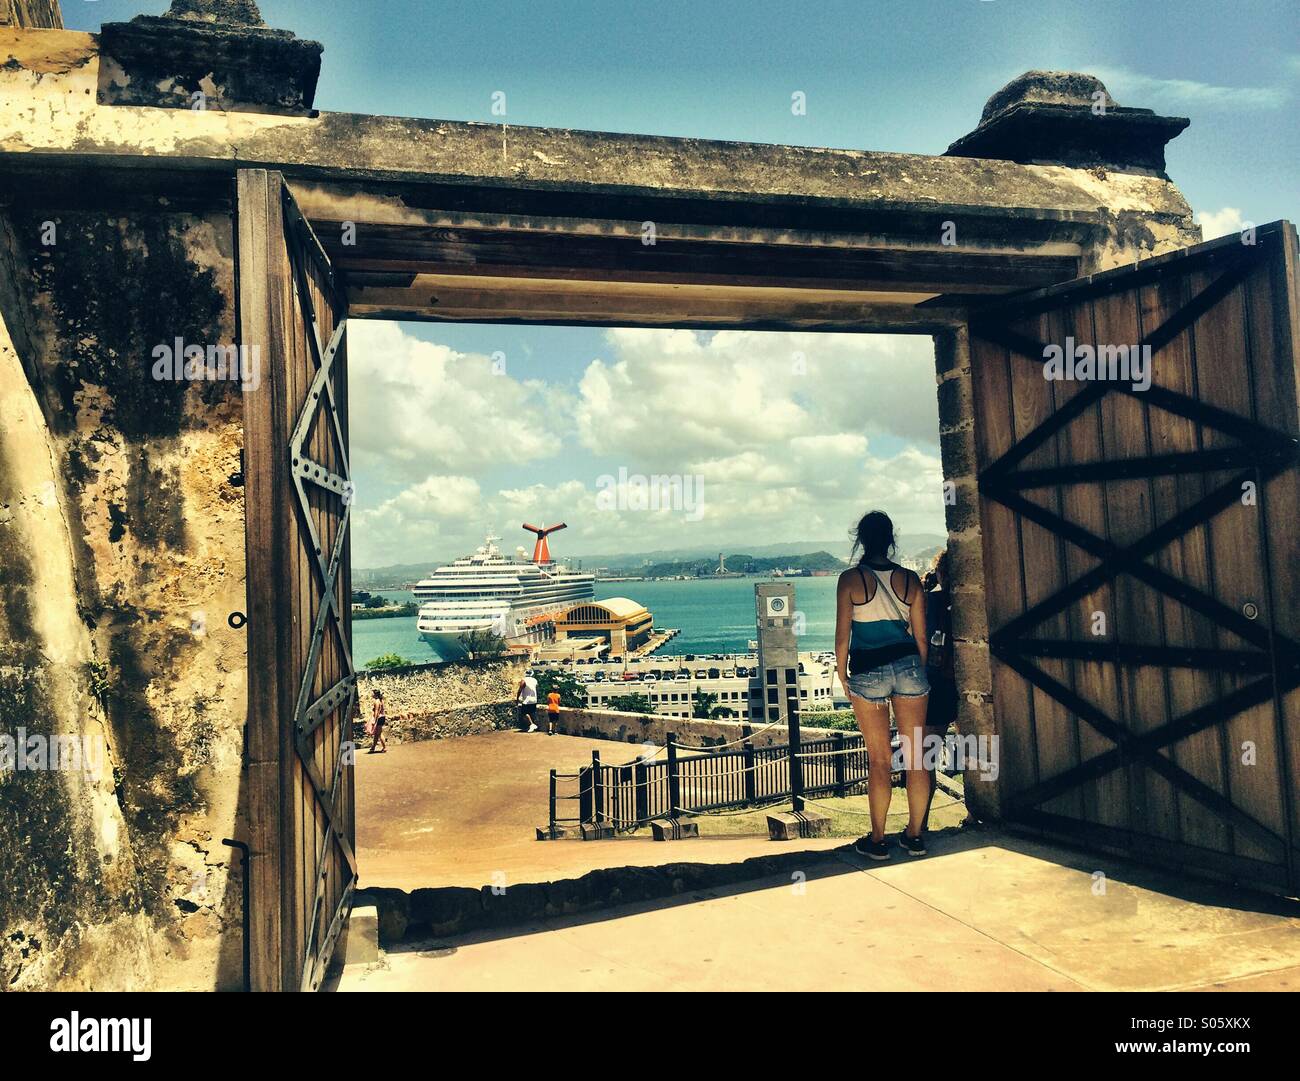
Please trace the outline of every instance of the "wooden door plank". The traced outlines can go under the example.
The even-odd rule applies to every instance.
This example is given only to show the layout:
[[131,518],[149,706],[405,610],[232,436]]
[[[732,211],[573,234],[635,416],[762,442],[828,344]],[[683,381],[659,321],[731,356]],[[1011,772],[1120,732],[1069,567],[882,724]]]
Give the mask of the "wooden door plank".
[[[1245,286],[1239,284],[1191,328],[1199,399],[1239,416],[1253,419],[1255,411],[1251,360],[1245,325]],[[1233,804],[1267,826],[1281,821],[1281,799],[1272,770],[1268,778],[1251,761],[1247,743],[1253,746],[1257,761],[1275,763],[1278,752],[1271,700],[1224,722],[1225,746],[1224,767],[1228,797]],[[1262,607],[1267,580],[1263,564],[1261,522],[1258,507],[1235,502],[1209,522],[1210,559],[1216,597],[1239,613],[1249,603]],[[1275,860],[1279,854],[1233,828],[1233,853],[1258,860]],[[1203,430],[1203,444],[1207,449],[1235,445],[1238,440],[1207,426]],[[1223,692],[1229,692],[1260,677],[1227,673],[1219,677]],[[1195,272],[1189,277],[1194,294],[1214,280],[1208,272]],[[1236,635],[1219,631],[1220,645],[1241,645]],[[1217,473],[1206,479],[1213,486],[1230,479],[1230,473]]]
[[[1209,564],[1207,527],[1201,524],[1183,535],[1155,556],[1153,564],[1204,593],[1213,594]],[[1224,794],[1223,734],[1215,728],[1193,734],[1171,747],[1171,760],[1215,791]],[[1174,793],[1173,802],[1180,839],[1191,845],[1227,853],[1229,849],[1229,829],[1223,819],[1201,803]],[[1217,640],[1213,625],[1173,597],[1161,597],[1165,645],[1213,649]],[[1194,668],[1174,668],[1168,673],[1168,703],[1171,720],[1217,698],[1218,684],[1213,672]],[[1201,449],[1199,426],[1192,420],[1158,408],[1148,411],[1153,453],[1190,453]],[[1153,479],[1153,517],[1162,524],[1207,494],[1203,475],[1189,474]],[[1188,331],[1174,338],[1158,356],[1155,369],[1157,385],[1195,398],[1196,384]],[[1140,289],[1141,321],[1145,331],[1161,325],[1191,299],[1187,278],[1179,276]]]
[[[1079,763],[1077,720],[1070,710],[1040,688],[1031,687],[1038,778],[1053,778]],[[1020,519],[1024,604],[1027,609],[1047,599],[1066,585],[1061,539],[1033,521]],[[1055,386],[1045,378],[1041,363],[1016,355],[1011,359],[1013,440],[1018,441],[1047,421],[1055,411]],[[1051,313],[1012,328],[1045,342],[1055,341],[1062,324],[1058,313]],[[1076,788],[1045,803],[1043,810],[1073,818],[1083,816],[1082,794]],[[1020,468],[1031,469],[1061,465],[1059,442],[1052,438],[1022,461]],[[1063,685],[1072,686],[1071,662],[1062,659],[1040,658],[1031,662]],[[1063,612],[1041,623],[1029,635],[1035,638],[1067,639],[1068,620]],[[1057,487],[1024,493],[1054,513],[1060,513],[1060,491]]]
[[[1032,697],[1024,680],[997,657],[990,658],[993,705],[997,722],[1000,755],[999,802],[1005,807],[1007,798],[1039,781]],[[1006,349],[973,333],[970,340],[973,398],[978,404],[974,427],[978,468],[983,469],[1003,455],[1014,442],[1014,424],[1011,414],[1012,385],[1011,360]],[[991,633],[1025,610],[1018,521],[1010,509],[983,494],[980,498],[981,532],[988,625]]]
[[[1109,615],[1107,641],[1115,643],[1116,677],[1120,693],[1121,723],[1130,731],[1138,735],[1162,726],[1170,719],[1164,670],[1158,666],[1132,664],[1126,657],[1126,645],[1163,645],[1162,613],[1158,592],[1129,574],[1116,577],[1112,594],[1115,607]],[[1130,826],[1135,833],[1162,839],[1178,838],[1177,810],[1172,783],[1142,762],[1127,766]],[[1113,389],[1100,402],[1107,457],[1120,459],[1150,457],[1149,411],[1144,399]],[[1121,548],[1136,544],[1156,527],[1152,508],[1153,490],[1151,479],[1107,483],[1107,540]],[[1097,346],[1136,348],[1142,336],[1137,298],[1133,290],[1097,298],[1093,306]],[[1151,359],[1166,362],[1162,351]]]
[[[1297,253],[1295,229],[1288,226],[1246,283],[1246,316],[1250,343],[1257,419],[1272,429],[1300,439],[1300,314],[1297,310]],[[1300,642],[1300,607],[1296,602],[1300,584],[1300,468],[1290,468],[1259,487],[1260,528],[1263,539],[1268,591],[1267,615],[1272,631],[1290,642]],[[1300,890],[1300,869],[1296,848],[1300,833],[1300,697],[1299,688],[1280,694],[1274,705],[1275,758],[1271,766],[1282,800],[1283,821],[1279,831],[1287,840],[1288,877],[1293,890]],[[1260,761],[1261,771],[1271,765]]]

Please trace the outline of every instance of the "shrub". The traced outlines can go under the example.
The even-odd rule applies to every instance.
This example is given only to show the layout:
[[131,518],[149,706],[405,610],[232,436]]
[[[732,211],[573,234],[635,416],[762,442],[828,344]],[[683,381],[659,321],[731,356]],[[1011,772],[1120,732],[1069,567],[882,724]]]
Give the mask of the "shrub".
[[374,658],[366,663],[364,667],[368,670],[373,671],[399,668],[414,664],[415,662],[396,653],[387,653]]
[[654,705],[645,693],[632,693],[630,694],[613,696],[608,700],[607,708],[621,712],[645,714],[651,714],[656,712]]

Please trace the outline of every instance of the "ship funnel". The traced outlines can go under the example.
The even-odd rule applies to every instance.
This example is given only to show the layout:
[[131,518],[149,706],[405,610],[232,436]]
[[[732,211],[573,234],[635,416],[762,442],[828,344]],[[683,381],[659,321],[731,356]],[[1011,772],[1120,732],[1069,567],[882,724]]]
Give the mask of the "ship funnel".
[[521,527],[537,535],[533,553],[533,561],[538,564],[551,562],[547,537],[552,533],[568,527],[564,522],[546,527],[541,527],[525,523]]

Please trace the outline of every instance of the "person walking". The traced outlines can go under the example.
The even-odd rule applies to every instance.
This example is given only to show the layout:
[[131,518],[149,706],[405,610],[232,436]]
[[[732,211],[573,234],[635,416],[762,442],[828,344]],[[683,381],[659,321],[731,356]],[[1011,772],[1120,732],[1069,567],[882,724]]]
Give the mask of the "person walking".
[[372,742],[368,753],[384,753],[387,749],[384,731],[387,720],[383,692],[377,688],[373,691],[372,714]]
[[862,553],[856,565],[841,574],[838,584],[835,646],[839,681],[848,694],[868,753],[868,792],[871,832],[854,843],[855,850],[873,860],[889,859],[885,829],[891,798],[892,750],[890,730],[891,704],[901,738],[908,807],[908,824],[898,842],[910,855],[921,856],[926,852],[922,829],[929,797],[929,778],[923,767],[923,743],[930,687],[926,672],[927,647],[924,591],[917,575],[892,561],[895,542],[893,523],[885,513],[873,510],[862,517],[855,530],[853,554]]
[[520,724],[524,731],[529,733],[538,731],[536,722],[538,699],[538,683],[533,670],[527,669],[516,688],[516,700],[519,711]]
[[559,717],[561,698],[560,692],[552,689],[547,696],[548,735],[553,736],[555,733],[555,727]]

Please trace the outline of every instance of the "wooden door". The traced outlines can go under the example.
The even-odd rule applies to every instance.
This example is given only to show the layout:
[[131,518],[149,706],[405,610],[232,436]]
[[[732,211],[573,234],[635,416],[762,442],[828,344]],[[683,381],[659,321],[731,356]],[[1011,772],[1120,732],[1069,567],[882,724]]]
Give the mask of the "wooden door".
[[245,467],[249,675],[247,806],[251,835],[251,983],[258,990],[315,990],[319,985],[350,907],[356,879],[351,721],[357,682],[351,659],[349,533],[352,488],[348,464],[345,297],[328,260],[279,173],[249,168],[237,176],[239,333],[241,345],[260,354],[260,386],[245,395]]
[[[970,334],[993,691],[1000,738],[1000,796],[1005,818],[1033,830],[1125,855],[1286,892],[1300,891],[1297,860],[1300,746],[1300,485],[1298,472],[1296,234],[1288,223],[1260,228],[1249,244],[1236,236],[1030,294],[974,314]],[[1153,383],[1143,390],[1131,380],[1046,379],[1046,348],[1072,344],[1076,358],[1087,358],[1081,347],[1150,346]]]

